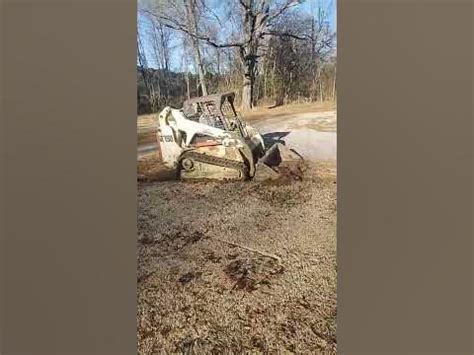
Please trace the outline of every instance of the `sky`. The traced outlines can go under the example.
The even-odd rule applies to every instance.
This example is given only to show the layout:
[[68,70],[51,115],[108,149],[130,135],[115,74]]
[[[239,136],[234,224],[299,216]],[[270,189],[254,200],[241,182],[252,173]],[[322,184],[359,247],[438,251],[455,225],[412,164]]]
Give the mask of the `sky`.
[[[329,25],[335,32],[337,28],[337,0],[306,0],[298,7],[302,10],[308,13],[316,13],[318,7],[318,3],[320,3],[322,8],[327,12],[327,16],[329,20]],[[147,60],[148,67],[157,68],[158,66],[154,57],[151,46],[147,45],[149,42],[146,35],[151,25],[149,20],[138,14],[137,25],[138,25]],[[178,43],[174,43],[175,47],[172,54],[171,60],[171,69],[175,71],[182,71],[182,50]],[[211,0],[206,3],[212,8],[214,3],[220,0]],[[194,68],[190,65],[188,69],[193,73]]]

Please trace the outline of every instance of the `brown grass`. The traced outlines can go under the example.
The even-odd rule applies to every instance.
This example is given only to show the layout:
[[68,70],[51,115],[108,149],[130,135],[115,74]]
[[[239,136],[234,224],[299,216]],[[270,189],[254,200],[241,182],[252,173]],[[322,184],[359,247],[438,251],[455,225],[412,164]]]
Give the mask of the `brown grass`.
[[[246,120],[255,120],[266,117],[278,116],[284,114],[298,113],[319,112],[327,111],[336,109],[336,101],[328,101],[326,102],[319,102],[300,104],[291,104],[275,107],[266,105],[257,107],[249,111],[242,111],[242,114]],[[149,114],[147,115],[142,115],[137,117],[137,131],[139,132],[148,130],[153,125],[157,123],[157,114]]]
[[156,142],[156,136],[158,124],[157,114],[152,114],[150,115],[143,115],[137,117],[137,143],[138,145]]

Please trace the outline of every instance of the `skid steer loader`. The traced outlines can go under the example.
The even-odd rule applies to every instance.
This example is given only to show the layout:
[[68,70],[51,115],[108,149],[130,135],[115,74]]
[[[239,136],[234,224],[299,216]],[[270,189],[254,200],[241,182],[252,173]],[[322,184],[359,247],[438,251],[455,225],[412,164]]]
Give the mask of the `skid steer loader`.
[[159,126],[157,133],[164,165],[170,169],[176,169],[179,178],[183,180],[245,180],[249,179],[264,180],[272,180],[279,179],[283,173],[296,175],[301,168],[302,157],[281,144],[277,144],[266,150],[265,143],[259,132],[253,127],[244,122],[234,106],[235,93],[229,92],[221,94],[212,95],[190,99],[184,102],[182,110],[166,107],[159,115]]

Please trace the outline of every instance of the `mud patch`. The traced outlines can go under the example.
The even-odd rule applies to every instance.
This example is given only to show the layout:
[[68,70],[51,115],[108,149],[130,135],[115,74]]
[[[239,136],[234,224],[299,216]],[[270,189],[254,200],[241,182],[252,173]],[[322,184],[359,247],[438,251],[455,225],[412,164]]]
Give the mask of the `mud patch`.
[[192,281],[196,278],[200,277],[203,274],[200,272],[189,272],[184,274],[177,280],[183,285],[191,282]]
[[283,163],[279,166],[274,168],[280,176],[279,180],[283,183],[290,183],[294,181],[299,181],[303,180],[305,167],[303,162],[286,162],[288,163]]
[[201,240],[204,236],[203,232],[199,230],[191,230],[185,227],[181,229],[172,230],[168,231],[164,231],[153,236],[147,235],[142,235],[138,238],[140,243],[146,245],[151,245],[158,244],[162,246],[169,246],[176,250],[180,250],[191,244],[193,244]]
[[178,180],[178,176],[175,170],[166,168],[158,155],[156,155],[151,157],[147,157],[139,160],[137,163],[137,181],[141,183]]
[[205,252],[204,255],[207,260],[213,263],[219,264],[222,259],[222,257],[217,255],[216,254],[215,252],[211,250],[212,251]]
[[307,201],[310,197],[305,185],[298,183],[289,184],[288,182],[282,181],[275,181],[271,182],[268,181],[260,183],[251,189],[252,192],[257,195],[259,199],[272,206],[277,206],[285,208],[296,206]]
[[231,281],[235,283],[232,289],[248,291],[249,292],[255,291],[260,285],[270,285],[272,276],[283,273],[284,268],[275,261],[271,259],[258,258],[258,259],[245,258],[243,259],[238,259],[231,262],[226,266],[224,271]]

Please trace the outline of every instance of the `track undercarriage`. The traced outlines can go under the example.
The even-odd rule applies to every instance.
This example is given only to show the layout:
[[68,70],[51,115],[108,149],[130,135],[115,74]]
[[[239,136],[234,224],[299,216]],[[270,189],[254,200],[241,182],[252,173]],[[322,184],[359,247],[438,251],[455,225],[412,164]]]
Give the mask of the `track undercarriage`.
[[229,148],[221,146],[215,146],[208,148],[200,148],[188,150],[182,153],[179,160],[179,175],[182,180],[245,180],[249,178],[249,170],[238,150],[234,148]]

